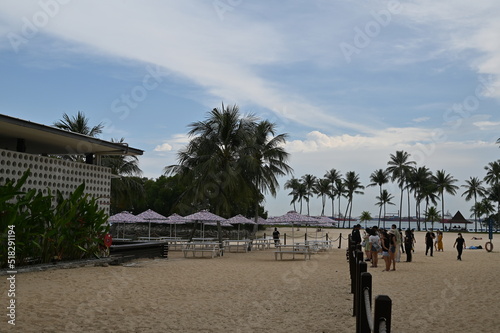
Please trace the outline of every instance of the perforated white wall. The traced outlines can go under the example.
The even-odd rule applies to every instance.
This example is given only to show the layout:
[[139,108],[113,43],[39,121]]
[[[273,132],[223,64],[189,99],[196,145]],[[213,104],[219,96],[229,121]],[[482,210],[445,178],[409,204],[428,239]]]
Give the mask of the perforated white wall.
[[48,194],[49,187],[54,195],[58,189],[66,199],[79,185],[85,182],[85,192],[95,197],[100,198],[98,201],[100,208],[104,209],[107,214],[109,214],[111,179],[111,173],[109,168],[82,163],[68,161],[47,157],[5,150],[0,149],[0,185],[4,185],[10,179],[19,180],[27,169],[30,169],[31,173],[21,191],[27,191],[31,189],[35,189],[44,194]]

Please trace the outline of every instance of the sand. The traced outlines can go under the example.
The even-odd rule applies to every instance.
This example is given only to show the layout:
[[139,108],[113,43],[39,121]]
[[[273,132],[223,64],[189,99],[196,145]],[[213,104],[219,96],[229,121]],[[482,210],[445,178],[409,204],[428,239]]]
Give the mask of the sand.
[[[247,253],[227,253],[222,258],[185,259],[180,252],[170,252],[169,259],[147,259],[130,262],[123,266],[89,267],[20,273],[16,277],[16,326],[9,325],[6,320],[7,288],[6,275],[2,276],[1,290],[2,318],[0,332],[92,332],[97,331],[132,332],[355,332],[355,319],[352,315],[352,298],[348,268],[345,253],[346,240],[342,240],[342,249],[337,249],[338,241],[332,250],[314,255],[311,260],[293,260],[275,261],[273,250],[254,251]],[[424,256],[424,233],[416,232],[416,250],[413,263],[400,262],[395,272],[383,272],[382,266],[368,269],[373,276],[374,295],[387,294],[393,301],[392,332],[497,332],[500,325],[499,309],[500,305],[500,236],[493,240],[495,250],[489,254],[484,250],[464,250],[463,261],[456,261],[456,252],[452,246],[457,233],[446,233],[444,237],[444,251],[429,257]],[[472,242],[470,233],[465,235],[467,245],[485,245],[487,234],[475,235],[484,239]],[[341,231],[345,237],[349,230],[329,230],[330,238],[337,239]],[[294,236],[302,236],[306,229],[300,229]],[[281,234],[292,232],[281,227]],[[310,238],[316,234],[309,228]]]

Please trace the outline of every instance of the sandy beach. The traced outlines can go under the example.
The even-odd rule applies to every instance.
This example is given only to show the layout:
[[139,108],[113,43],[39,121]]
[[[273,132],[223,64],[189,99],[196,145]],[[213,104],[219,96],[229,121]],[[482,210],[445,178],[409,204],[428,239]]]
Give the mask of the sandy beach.
[[[0,286],[3,313],[0,332],[92,332],[96,331],[133,332],[355,332],[355,319],[352,315],[352,298],[348,265],[345,254],[346,241],[342,239],[342,248],[338,249],[338,240],[332,250],[313,255],[311,260],[275,260],[273,249],[254,251],[247,253],[227,253],[220,258],[185,259],[180,252],[169,252],[169,259],[146,259],[129,262],[121,266],[87,267],[20,273],[16,274],[16,326],[7,324],[6,313],[8,284],[4,274]],[[416,249],[413,263],[405,263],[405,254],[394,272],[383,272],[383,265],[368,270],[373,276],[374,295],[387,294],[393,301],[392,332],[497,332],[500,325],[498,310],[500,306],[500,236],[493,240],[494,252],[488,253],[484,250],[464,250],[463,261],[457,261],[453,244],[457,233],[444,234],[444,252],[435,253],[432,258],[424,255],[424,232],[416,232]],[[464,234],[467,246],[484,245],[488,234]],[[337,239],[341,231],[345,238],[350,230],[328,229],[330,238]],[[280,228],[281,234],[291,235],[291,228]],[[294,231],[296,237],[303,237],[305,229]],[[316,236],[314,230],[308,229],[309,238]],[[470,240],[474,236],[483,240]]]

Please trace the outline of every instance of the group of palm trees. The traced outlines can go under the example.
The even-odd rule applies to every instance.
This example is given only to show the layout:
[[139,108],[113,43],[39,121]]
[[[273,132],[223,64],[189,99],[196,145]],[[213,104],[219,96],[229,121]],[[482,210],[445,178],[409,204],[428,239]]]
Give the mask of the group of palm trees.
[[[379,186],[379,194],[376,198],[376,204],[379,208],[379,223],[386,215],[386,205],[393,205],[394,196],[382,187],[391,181],[397,183],[400,190],[399,197],[399,225],[401,229],[403,200],[406,194],[408,217],[412,216],[410,212],[411,200],[413,198],[417,227],[420,231],[420,221],[439,221],[444,222],[445,202],[445,194],[456,195],[460,187],[455,184],[458,180],[444,170],[438,170],[434,173],[424,166],[418,167],[415,161],[410,160],[410,154],[404,151],[398,151],[391,155],[386,168],[375,170],[370,176],[370,182],[366,187]],[[330,169],[321,179],[309,174],[303,175],[300,179],[293,177],[285,183],[285,189],[290,189],[291,203],[296,211],[296,202],[301,206],[298,212],[302,212],[302,202],[307,202],[307,214],[310,214],[309,205],[310,199],[315,195],[322,200],[321,216],[325,214],[325,207],[327,199],[331,199],[332,217],[336,216],[334,200],[338,199],[338,216],[343,216],[343,228],[347,219],[351,220],[353,198],[355,194],[364,194],[365,187],[360,182],[359,175],[352,171],[347,172],[344,176],[336,169]],[[500,209],[500,159],[484,167],[486,174],[484,178],[472,177],[460,186],[464,188],[462,195],[466,201],[474,200],[474,204],[471,209],[475,222],[475,228],[477,232],[477,220],[483,216],[489,217]],[[344,214],[341,213],[340,207],[341,198],[347,198],[347,203]],[[362,220],[370,220],[372,216],[365,210],[361,215]],[[424,217],[421,216],[421,204],[425,202]],[[437,201],[441,201],[441,212],[436,207]],[[497,209],[493,208],[493,203],[497,204]],[[499,225],[497,212],[497,225]]]

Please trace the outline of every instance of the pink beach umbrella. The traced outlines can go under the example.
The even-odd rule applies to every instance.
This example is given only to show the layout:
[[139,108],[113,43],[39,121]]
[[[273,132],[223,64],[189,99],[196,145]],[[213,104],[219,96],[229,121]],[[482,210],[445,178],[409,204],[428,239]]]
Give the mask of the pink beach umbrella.
[[151,227],[151,223],[165,223],[169,219],[168,218],[150,209],[147,210],[137,215],[137,217],[139,217],[144,220],[148,222],[148,237],[150,240],[151,234],[150,236]]
[[315,218],[297,213],[296,211],[290,211],[285,214],[281,216],[275,217],[271,220],[278,222],[279,223],[291,223],[292,225],[292,238],[294,238],[294,224],[297,223],[301,223],[299,224],[305,223],[306,225],[311,224],[317,224],[317,220]]
[[256,223],[240,214],[237,215],[227,220],[227,222],[233,225],[237,224],[238,226],[238,238],[239,240],[240,232],[240,225],[243,224],[249,224],[253,225]]
[[[197,221],[202,223],[203,226],[203,224],[220,222],[222,227],[222,223],[227,220],[226,219],[210,212],[207,210],[202,210],[198,212],[187,216],[185,218],[189,220],[193,221],[196,223]],[[203,230],[203,237],[204,235],[204,228]]]
[[176,225],[179,224],[185,224],[188,222],[190,222],[191,221],[187,219],[178,214],[174,213],[172,215],[168,216],[168,223],[173,224],[174,226],[174,237],[176,237]]
[[[108,218],[108,222],[113,223],[137,223],[146,222],[141,218],[136,216],[126,211],[124,211],[113,215]],[[123,239],[124,237],[124,228],[122,228],[123,234]]]

